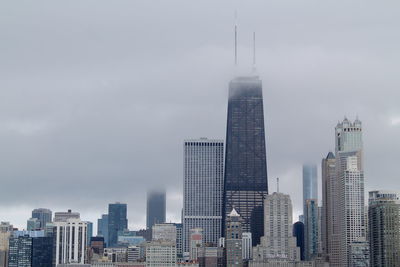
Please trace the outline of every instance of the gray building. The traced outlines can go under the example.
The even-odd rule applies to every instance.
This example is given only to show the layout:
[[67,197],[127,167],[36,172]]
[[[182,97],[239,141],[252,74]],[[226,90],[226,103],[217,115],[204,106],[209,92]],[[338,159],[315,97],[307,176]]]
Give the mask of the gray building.
[[224,195],[224,208],[225,220],[233,207],[240,213],[243,220],[242,225],[244,232],[251,232],[253,246],[259,243],[264,231],[263,224],[264,200],[268,192],[264,119],[262,83],[258,76],[252,76],[248,77],[238,77],[230,81],[227,120]]
[[118,242],[118,231],[122,231],[127,229],[128,227],[127,212],[127,204],[119,203],[118,202],[113,204],[109,204],[108,211],[108,242],[107,247],[112,247],[117,246]]
[[42,208],[37,208],[39,209],[34,209],[32,212],[32,218],[36,218],[39,220],[41,229],[45,229],[47,223],[53,222],[52,221],[52,212],[50,209]]
[[369,224],[369,230],[370,260],[370,267],[376,267],[380,266],[391,267],[400,266],[400,206],[399,195],[397,192],[389,191],[369,191],[369,207],[368,212]]
[[27,230],[30,231],[35,230],[39,230],[41,228],[41,224],[39,220],[36,218],[31,218],[27,220]]
[[70,209],[66,212],[55,212],[54,221],[55,222],[65,222],[70,219],[80,219],[80,213],[78,212],[72,212],[72,210]]
[[228,215],[226,222],[225,244],[226,252],[226,267],[243,267],[242,248],[242,220],[240,216],[234,208]]
[[183,211],[183,246],[184,252],[189,252],[189,234],[191,229],[198,228],[203,229],[203,237],[205,243],[212,243],[216,245],[221,236],[223,199],[223,166],[224,144],[222,140],[213,140],[205,138],[191,140],[184,141],[184,188]]
[[146,219],[146,223],[147,229],[151,229],[151,228],[154,224],[165,223],[166,219],[166,194],[165,190],[153,190],[147,192],[147,200]]

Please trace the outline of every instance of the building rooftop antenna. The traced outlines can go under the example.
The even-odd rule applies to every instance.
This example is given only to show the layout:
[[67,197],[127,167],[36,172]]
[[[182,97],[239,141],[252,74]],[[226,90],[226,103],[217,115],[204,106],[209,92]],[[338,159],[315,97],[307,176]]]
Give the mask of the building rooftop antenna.
[[234,45],[235,61],[235,66],[237,66],[237,10],[235,10],[235,25],[234,32],[235,30],[234,36],[235,34],[234,39]]
[[257,33],[253,32],[253,70],[252,68],[253,73],[256,72],[256,34]]
[[279,177],[277,177],[277,193],[279,193]]

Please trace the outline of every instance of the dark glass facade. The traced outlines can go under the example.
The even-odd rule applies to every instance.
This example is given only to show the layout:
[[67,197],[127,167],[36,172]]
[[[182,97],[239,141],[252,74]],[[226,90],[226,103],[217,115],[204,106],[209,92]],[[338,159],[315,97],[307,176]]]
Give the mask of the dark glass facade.
[[8,267],[34,267],[38,266],[43,267],[53,267],[53,237],[38,237],[20,236],[18,237],[11,237],[9,243],[10,247],[9,252],[9,260]]
[[50,223],[52,220],[52,211],[48,209],[42,208],[38,208],[40,209],[34,209],[32,212],[32,218],[37,218],[40,222],[40,227],[41,229],[45,229],[46,225],[46,223]]
[[127,229],[128,224],[127,215],[127,205],[125,204],[120,203],[117,203],[113,204],[109,204],[108,215],[108,240],[109,244],[107,244],[107,247],[113,247],[117,246],[118,242],[118,231],[122,231]]
[[[251,232],[253,247],[260,242],[260,238],[264,233],[264,207],[264,199],[268,193],[267,174],[264,118],[262,88],[262,81],[256,76],[252,77],[240,77],[236,78],[230,82],[229,93],[226,144],[224,196],[224,207],[225,215],[228,215],[232,208],[234,207],[243,219],[242,227],[244,232]],[[225,223],[222,231],[225,232]]]
[[296,237],[296,244],[300,249],[300,257],[302,261],[305,260],[305,244],[304,231],[305,231],[303,222],[298,221],[300,222],[296,222],[293,226],[293,236]]
[[166,194],[165,190],[161,190],[159,191],[149,191],[147,194],[147,208],[146,225],[148,229],[151,229],[154,224],[160,223],[164,223],[166,219]]

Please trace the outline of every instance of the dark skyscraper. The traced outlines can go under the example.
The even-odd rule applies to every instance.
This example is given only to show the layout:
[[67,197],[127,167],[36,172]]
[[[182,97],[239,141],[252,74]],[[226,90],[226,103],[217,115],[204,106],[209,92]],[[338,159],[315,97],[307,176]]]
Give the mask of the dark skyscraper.
[[34,267],[38,266],[43,267],[52,267],[53,247],[53,237],[32,237],[25,235],[26,236],[11,237],[9,243],[10,247],[9,254],[9,262],[8,266],[13,267]]
[[243,219],[243,232],[251,232],[253,247],[260,242],[260,237],[264,234],[263,215],[263,203],[265,198],[268,193],[265,138],[262,89],[262,81],[256,76],[251,77],[240,77],[236,78],[230,82],[227,125],[226,143],[224,205],[225,216],[234,208],[236,209]]
[[304,229],[304,225],[301,221],[294,223],[293,228],[293,236],[296,237],[296,244],[300,249],[300,259],[303,261],[305,258],[305,246]]
[[164,223],[166,219],[166,194],[165,190],[155,190],[153,191],[149,191],[147,194],[147,214],[146,225],[149,230],[154,224],[159,223]]
[[109,247],[113,247],[117,245],[118,241],[118,231],[122,231],[127,229],[128,227],[127,212],[127,204],[117,203],[113,204],[109,204],[108,215],[108,240],[109,244],[106,245]]

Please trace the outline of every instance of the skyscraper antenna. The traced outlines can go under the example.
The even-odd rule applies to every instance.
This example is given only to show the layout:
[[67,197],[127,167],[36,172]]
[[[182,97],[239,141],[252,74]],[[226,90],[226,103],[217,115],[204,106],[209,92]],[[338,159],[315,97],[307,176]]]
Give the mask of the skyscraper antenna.
[[234,54],[235,58],[235,66],[237,66],[237,10],[235,10],[234,19],[235,23],[234,32],[235,30],[234,35],[234,50],[235,56]]
[[277,193],[279,193],[279,177],[277,177]]
[[253,32],[253,72],[257,71],[256,70],[256,34],[257,33]]

